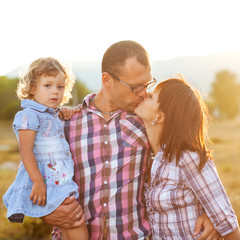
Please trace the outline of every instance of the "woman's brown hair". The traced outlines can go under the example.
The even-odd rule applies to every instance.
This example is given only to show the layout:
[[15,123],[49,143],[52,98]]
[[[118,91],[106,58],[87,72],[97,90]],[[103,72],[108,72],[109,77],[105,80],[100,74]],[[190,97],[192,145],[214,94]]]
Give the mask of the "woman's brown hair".
[[165,115],[163,128],[161,137],[159,140],[159,145],[164,149],[164,157],[170,161],[172,161],[175,156],[177,165],[181,156],[184,151],[193,151],[198,153],[200,158],[199,169],[201,170],[205,164],[208,158],[212,157],[205,144],[205,139],[207,136],[205,125],[206,125],[207,109],[198,91],[188,84],[180,74],[180,78],[174,78],[168,79],[158,84],[154,91],[160,94],[158,95],[159,107],[159,111],[162,111]]

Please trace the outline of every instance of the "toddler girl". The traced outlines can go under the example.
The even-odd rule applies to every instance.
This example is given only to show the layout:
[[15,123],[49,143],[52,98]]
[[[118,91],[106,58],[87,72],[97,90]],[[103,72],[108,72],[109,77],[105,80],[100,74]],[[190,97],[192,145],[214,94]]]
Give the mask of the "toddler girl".
[[[7,215],[8,219],[12,222],[22,223],[25,215],[32,217],[41,217],[49,214],[57,208],[65,199],[71,195],[78,197],[78,186],[72,179],[74,172],[74,165],[67,141],[65,139],[62,123],[58,117],[58,107],[69,100],[74,82],[74,78],[70,77],[65,68],[54,58],[41,58],[34,61],[29,67],[28,71],[18,84],[17,94],[21,100],[21,106],[23,110],[18,112],[15,117],[13,124],[13,128],[19,142],[19,149],[22,160],[15,180],[3,197],[4,202],[8,210]],[[61,228],[64,240],[88,239],[88,233],[85,223],[78,228],[66,229]]]

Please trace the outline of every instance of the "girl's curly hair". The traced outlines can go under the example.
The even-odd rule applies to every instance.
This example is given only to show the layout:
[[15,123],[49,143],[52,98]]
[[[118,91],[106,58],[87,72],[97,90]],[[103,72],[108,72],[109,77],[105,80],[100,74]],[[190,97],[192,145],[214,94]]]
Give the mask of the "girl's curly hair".
[[62,99],[61,105],[68,102],[71,97],[72,97],[71,92],[75,82],[75,78],[71,71],[61,64],[58,60],[51,57],[47,57],[49,58],[40,58],[32,62],[29,66],[27,72],[22,76],[24,77],[20,77],[16,92],[20,100],[25,99],[33,99],[33,94],[31,93],[33,89],[35,89],[37,85],[37,82],[42,75],[51,76],[55,76],[59,73],[65,74],[64,75],[66,80],[65,83],[65,88],[63,100]]

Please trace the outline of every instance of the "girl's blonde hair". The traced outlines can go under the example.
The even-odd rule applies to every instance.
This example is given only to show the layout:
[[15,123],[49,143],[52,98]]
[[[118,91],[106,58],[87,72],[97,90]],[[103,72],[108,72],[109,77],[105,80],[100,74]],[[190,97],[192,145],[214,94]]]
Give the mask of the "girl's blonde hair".
[[40,58],[32,62],[29,66],[27,71],[23,77],[20,77],[16,92],[20,100],[25,99],[33,99],[33,94],[30,92],[37,87],[37,82],[42,75],[51,76],[55,76],[59,73],[62,73],[65,77],[65,88],[63,100],[62,99],[61,105],[68,102],[71,97],[72,97],[71,92],[75,82],[75,78],[71,71],[62,65],[58,60],[51,57],[47,58]]

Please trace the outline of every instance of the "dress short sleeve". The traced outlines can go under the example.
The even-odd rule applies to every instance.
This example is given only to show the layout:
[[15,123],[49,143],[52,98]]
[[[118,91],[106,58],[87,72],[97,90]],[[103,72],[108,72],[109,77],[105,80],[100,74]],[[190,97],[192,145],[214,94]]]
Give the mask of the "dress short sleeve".
[[28,129],[38,131],[39,127],[39,121],[38,117],[36,113],[30,110],[23,110],[19,112],[15,115],[15,116],[13,124],[13,127],[16,131],[21,130],[26,130]]

